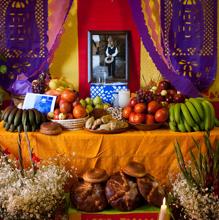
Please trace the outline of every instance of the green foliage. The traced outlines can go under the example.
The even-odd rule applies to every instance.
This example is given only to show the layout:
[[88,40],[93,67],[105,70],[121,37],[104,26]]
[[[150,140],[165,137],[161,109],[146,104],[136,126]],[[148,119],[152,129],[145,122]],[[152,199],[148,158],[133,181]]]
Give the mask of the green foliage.
[[187,182],[191,187],[195,187],[199,190],[206,188],[210,191],[213,191],[215,195],[219,195],[219,143],[217,140],[215,146],[212,146],[211,142],[210,141],[210,132],[204,133],[205,152],[204,154],[201,150],[200,143],[196,140],[193,137],[193,140],[197,150],[197,154],[195,155],[192,149],[189,149],[189,151],[191,162],[191,166],[186,165],[184,158],[181,151],[180,144],[177,142],[175,145],[175,150],[179,166],[181,171]]

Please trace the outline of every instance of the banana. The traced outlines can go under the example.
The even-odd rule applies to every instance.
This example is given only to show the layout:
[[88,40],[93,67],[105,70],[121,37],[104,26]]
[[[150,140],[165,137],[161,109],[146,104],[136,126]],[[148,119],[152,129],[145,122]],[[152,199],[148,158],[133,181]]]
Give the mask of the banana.
[[22,123],[23,127],[27,124],[28,118],[28,112],[25,108],[22,113]]
[[174,116],[174,104],[171,104],[169,108],[169,119],[172,123],[173,122],[175,121]]
[[13,106],[10,106],[6,107],[3,111],[1,116],[1,120],[4,120],[4,117],[7,111],[11,110]]
[[6,131],[8,131],[10,127],[10,124],[6,122],[5,127],[4,127]]
[[192,132],[192,128],[190,126],[186,121],[184,116],[182,114],[182,120],[184,125],[187,132]]
[[181,115],[180,110],[181,112],[180,107],[180,103],[176,103],[174,106],[174,118],[176,122],[176,123],[180,123],[180,113]]
[[19,124],[20,124],[22,120],[22,116],[23,110],[22,109],[18,109],[14,118],[14,123],[13,123],[16,128]]
[[19,132],[23,131],[23,125],[21,124],[20,123],[17,127],[17,131]]
[[178,126],[179,131],[184,132],[186,132],[186,129],[184,124],[182,123],[180,123],[176,126]]
[[205,124],[205,131],[207,131],[211,129],[211,123],[212,125],[211,119],[212,121],[211,115],[211,111],[210,106],[206,103],[208,102],[204,101],[200,103],[202,104],[204,110],[205,116],[204,122]]
[[215,125],[215,111],[214,107],[211,102],[210,102],[207,100],[203,101],[207,103],[205,104],[208,104],[210,108],[211,120],[210,128],[213,129]]
[[36,125],[35,115],[33,110],[32,109],[28,109],[28,113],[29,121],[31,126]]
[[173,131],[177,131],[176,123],[175,122],[171,122],[170,120],[169,125],[170,129]]
[[181,109],[184,117],[187,123],[192,127],[195,125],[195,122],[190,113],[187,107],[184,103],[181,103]]
[[199,125],[195,124],[193,127],[193,130],[196,131],[200,131],[200,129]]
[[201,120],[197,111],[193,104],[189,101],[186,101],[185,104],[192,116],[192,117],[197,124],[198,124],[202,121]]
[[199,116],[201,120],[204,120],[204,111],[200,100],[196,98],[190,98],[189,100],[193,105],[198,113]]
[[11,111],[15,108],[17,107],[13,106],[10,106],[6,109],[5,110],[4,114],[3,112],[4,116],[3,119],[6,123],[8,119],[8,115],[9,116]]
[[16,129],[16,127],[13,123],[11,124],[10,125],[9,131],[14,132]]
[[204,131],[205,129],[205,121],[204,120],[202,121],[201,122],[199,125],[201,131]]
[[16,113],[18,109],[16,106],[14,109],[13,107],[13,109],[10,113],[7,120],[8,123],[11,124],[13,123]]
[[36,123],[38,127],[41,123],[41,121],[42,117],[41,112],[40,112],[36,109],[31,109],[34,111]]
[[219,127],[219,121],[215,116],[215,126],[218,127]]

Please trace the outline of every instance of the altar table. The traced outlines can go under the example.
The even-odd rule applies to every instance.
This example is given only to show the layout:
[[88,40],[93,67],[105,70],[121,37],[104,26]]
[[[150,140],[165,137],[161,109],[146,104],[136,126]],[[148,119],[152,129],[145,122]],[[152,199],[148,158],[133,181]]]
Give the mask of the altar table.
[[[117,171],[130,160],[135,160],[144,164],[149,173],[155,176],[162,183],[166,183],[169,181],[169,177],[178,171],[177,161],[174,149],[174,144],[178,141],[181,147],[183,154],[187,160],[189,158],[188,149],[195,146],[192,137],[199,141],[203,147],[204,141],[203,136],[204,132],[195,132],[187,133],[175,132],[168,130],[168,127],[155,130],[149,131],[141,131],[131,130],[118,134],[95,134],[84,130],[72,131],[64,131],[60,134],[56,136],[51,136],[42,134],[39,132],[28,132],[29,139],[35,155],[41,159],[56,158],[68,167],[74,168],[78,174],[82,173],[89,168],[98,167],[105,169],[109,175]],[[7,149],[12,154],[17,155],[17,143],[18,133],[5,132],[2,121],[0,124],[0,145],[3,149]],[[27,146],[24,133],[22,133],[22,140],[23,158],[27,164],[29,159],[28,155]],[[219,141],[219,128],[216,128],[211,131],[210,138],[213,144],[218,139]]]

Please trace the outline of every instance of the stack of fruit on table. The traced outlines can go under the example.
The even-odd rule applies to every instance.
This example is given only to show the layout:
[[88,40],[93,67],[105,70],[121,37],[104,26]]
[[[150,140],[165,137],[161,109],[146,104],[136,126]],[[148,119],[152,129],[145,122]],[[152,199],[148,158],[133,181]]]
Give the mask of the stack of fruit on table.
[[141,89],[136,92],[136,97],[131,98],[129,104],[123,110],[123,118],[127,119],[131,124],[143,124],[149,126],[156,124],[161,124],[167,122],[169,117],[169,104],[175,102],[173,103],[177,103],[184,102],[185,96],[178,91],[167,81],[163,80],[158,83],[158,84],[145,89]]

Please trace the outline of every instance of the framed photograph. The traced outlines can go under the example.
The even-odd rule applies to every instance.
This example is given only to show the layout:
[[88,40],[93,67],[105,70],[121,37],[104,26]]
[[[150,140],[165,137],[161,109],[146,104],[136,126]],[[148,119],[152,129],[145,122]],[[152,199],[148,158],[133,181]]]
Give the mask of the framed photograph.
[[123,82],[128,82],[129,68],[128,42],[129,32],[127,31],[89,31],[88,34],[88,81],[91,83],[102,83]]
[[49,112],[53,112],[54,110],[56,100],[56,96],[52,96],[43,94],[29,93],[27,93],[25,97],[23,105],[23,109],[29,109],[34,108],[43,113],[46,114]]

